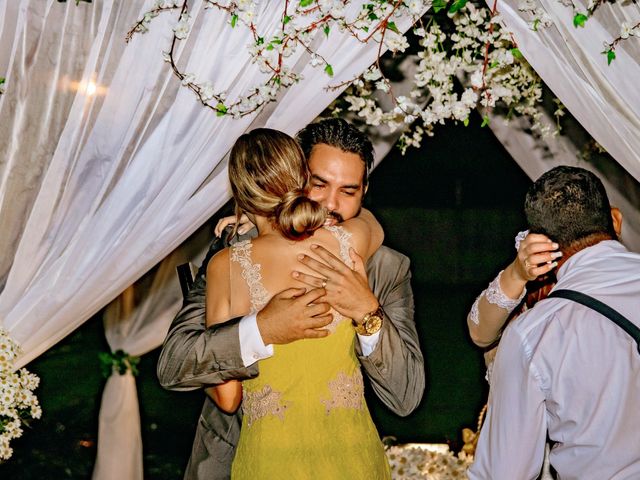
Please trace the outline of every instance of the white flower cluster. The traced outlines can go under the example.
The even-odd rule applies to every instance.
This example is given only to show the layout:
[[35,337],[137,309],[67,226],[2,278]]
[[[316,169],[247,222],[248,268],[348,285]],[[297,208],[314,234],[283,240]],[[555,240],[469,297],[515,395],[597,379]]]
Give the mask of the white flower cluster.
[[[534,129],[543,134],[550,133],[551,127],[540,124],[542,116],[535,106],[540,102],[542,94],[541,80],[513,46],[513,42],[509,33],[500,27],[499,16],[492,16],[486,7],[468,3],[463,9],[450,16],[454,26],[453,32],[448,36],[436,21],[432,20],[428,28],[418,27],[413,31],[419,39],[420,50],[416,59],[417,64],[409,95],[394,97],[394,108],[384,111],[379,105],[375,91],[390,92],[390,84],[375,65],[349,87],[342,99],[348,104],[346,108],[372,126],[386,125],[391,132],[420,119],[422,127],[414,127],[400,137],[399,144],[403,152],[410,146],[419,147],[424,134],[431,136],[435,125],[450,120],[467,124],[471,110],[477,107],[492,108],[499,106],[508,109],[509,115],[516,114],[529,116],[533,119]],[[458,82],[462,83],[462,91],[458,93],[455,87]],[[340,108],[339,101],[334,108]]]
[[620,38],[626,40],[631,36],[635,36],[640,37],[640,24],[636,24],[635,26],[631,26],[626,22],[622,22],[621,25]]
[[536,31],[541,27],[548,27],[552,25],[553,21],[546,11],[534,0],[523,0],[518,7],[519,11],[524,12],[529,14],[529,18],[528,25],[531,30]]
[[391,475],[394,480],[414,479],[437,480],[463,480],[468,478],[466,472],[474,458],[462,452],[456,456],[450,452],[445,453],[426,449],[407,446],[396,446],[388,448],[386,452],[391,468]]
[[[324,70],[329,76],[333,76],[333,68],[322,55],[318,54],[317,32],[323,32],[327,38],[333,29],[349,33],[363,42],[382,42],[390,52],[404,52],[410,44],[398,30],[394,22],[402,16],[411,16],[415,21],[430,2],[418,0],[399,2],[392,0],[379,0],[365,4],[354,14],[348,15],[350,0],[312,0],[282,3],[282,21],[278,28],[266,35],[258,31],[257,4],[256,0],[238,0],[227,2],[205,0],[207,8],[218,14],[227,15],[229,28],[249,28],[253,40],[247,47],[252,61],[263,75],[259,84],[251,87],[235,98],[229,99],[215,87],[215,81],[200,81],[196,73],[185,73],[180,71],[173,60],[173,52],[177,41],[172,42],[171,51],[163,52],[164,61],[169,62],[183,85],[195,92],[201,102],[219,115],[230,115],[236,118],[253,113],[266,104],[275,100],[279,92],[300,80],[301,76],[293,70],[303,52],[310,54],[310,65]],[[128,40],[134,34],[148,31],[150,21],[164,11],[180,10],[180,17],[173,27],[174,39],[180,41],[188,38],[191,26],[188,6],[185,0],[157,0],[152,9],[144,14],[127,35]]]
[[0,328],[0,461],[6,460],[12,456],[13,451],[9,444],[11,440],[21,436],[23,420],[27,418],[40,418],[42,412],[37,399],[33,392],[39,383],[39,378],[23,368],[18,371],[13,371],[13,363],[20,350],[18,344],[12,340],[4,329]]

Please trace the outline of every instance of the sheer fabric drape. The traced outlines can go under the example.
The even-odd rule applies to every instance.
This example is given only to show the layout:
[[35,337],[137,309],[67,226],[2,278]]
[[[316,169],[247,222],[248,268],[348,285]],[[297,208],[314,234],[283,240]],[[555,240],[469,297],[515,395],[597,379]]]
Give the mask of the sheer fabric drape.
[[[539,8],[554,23],[546,28],[540,24],[535,32],[529,24],[534,18],[530,13],[517,10],[523,2],[519,0],[502,0],[497,3],[497,8],[503,22],[513,34],[519,48],[527,60],[544,81],[592,137],[608,151],[636,180],[640,181],[640,89],[636,86],[640,75],[640,41],[633,37],[619,43],[615,49],[616,59],[608,66],[603,43],[612,41],[620,35],[622,22],[632,26],[640,22],[640,6],[635,2],[603,2],[582,29],[573,26],[573,17],[576,12],[587,12],[587,0],[574,0],[575,12],[568,3],[555,0],[530,0],[526,3]],[[495,0],[486,0],[490,8]]]
[[[126,290],[107,306],[104,315],[105,335],[112,352],[122,349],[131,356],[141,356],[160,345],[164,339],[168,327],[181,306],[183,299],[176,271],[176,266],[191,261],[199,265],[207,251],[211,234],[208,228],[202,228],[168,256],[155,268]],[[143,462],[140,418],[135,378],[129,371],[124,376],[114,372],[108,379],[103,392],[100,411],[96,461],[93,474],[95,480],[118,479],[143,479]]]
[[[362,44],[345,33],[333,32],[327,40],[323,32],[318,32],[319,47],[337,74],[332,78],[309,65],[307,54],[302,52],[296,66],[304,78],[285,93],[279,102],[258,116],[239,119],[218,118],[198,104],[189,90],[180,87],[161,56],[170,44],[175,15],[159,15],[147,34],[135,36],[130,45],[124,44],[125,33],[153,2],[97,2],[90,4],[38,0],[1,3],[2,21],[0,33],[5,53],[0,57],[8,79],[6,92],[0,99],[0,114],[10,122],[0,133],[0,143],[7,154],[2,165],[1,215],[11,218],[8,236],[2,235],[8,253],[2,265],[6,281],[0,297],[0,319],[25,351],[18,364],[22,366],[65,336],[181,243],[229,198],[224,158],[236,138],[250,126],[266,125],[292,133],[312,121],[340,91],[324,88],[355,77],[374,60],[378,45]],[[227,16],[205,11],[203,2],[190,2],[194,31],[177,55],[179,64],[202,78],[216,78],[216,86],[226,90],[231,98],[261,75],[243,47],[249,42],[248,29],[226,29]],[[264,1],[258,14],[259,24],[279,21],[279,14]],[[96,83],[96,93],[88,96],[86,88],[88,80]],[[20,202],[20,216],[11,206]],[[350,8],[361,8],[357,1]]]

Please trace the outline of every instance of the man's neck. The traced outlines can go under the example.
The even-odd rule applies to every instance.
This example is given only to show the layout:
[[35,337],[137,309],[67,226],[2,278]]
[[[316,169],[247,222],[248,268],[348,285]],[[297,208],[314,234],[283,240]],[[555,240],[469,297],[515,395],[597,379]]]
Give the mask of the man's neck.
[[557,269],[559,269],[567,260],[580,251],[606,240],[616,240],[609,233],[595,233],[582,238],[573,242],[565,247],[561,248],[563,255],[558,261]]

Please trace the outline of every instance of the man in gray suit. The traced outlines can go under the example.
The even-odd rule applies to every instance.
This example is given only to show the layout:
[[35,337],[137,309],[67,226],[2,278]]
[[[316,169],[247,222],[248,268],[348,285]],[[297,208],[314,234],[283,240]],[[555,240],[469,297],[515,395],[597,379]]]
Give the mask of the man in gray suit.
[[[233,379],[253,378],[259,374],[259,360],[273,355],[273,344],[283,344],[304,338],[319,338],[329,334],[324,328],[332,319],[327,313],[329,304],[342,314],[353,319],[358,338],[356,353],[376,395],[396,414],[406,416],[415,409],[421,400],[425,383],[424,364],[413,317],[414,311],[408,257],[383,246],[369,260],[365,268],[357,254],[352,252],[353,265],[347,266],[327,251],[315,251],[321,262],[305,255],[301,260],[319,275],[312,276],[293,271],[292,276],[313,289],[289,289],[278,294],[257,314],[205,328],[206,258],[182,308],[172,323],[158,362],[158,376],[163,387],[173,390],[190,390],[218,384]],[[328,224],[341,222],[359,214],[373,158],[373,148],[368,138],[354,127],[341,119],[329,119],[306,127],[297,135],[312,174],[309,196],[330,210]],[[224,414],[206,396],[185,478],[190,479],[227,479],[240,431],[241,416]],[[207,258],[220,248],[220,241],[215,241]]]

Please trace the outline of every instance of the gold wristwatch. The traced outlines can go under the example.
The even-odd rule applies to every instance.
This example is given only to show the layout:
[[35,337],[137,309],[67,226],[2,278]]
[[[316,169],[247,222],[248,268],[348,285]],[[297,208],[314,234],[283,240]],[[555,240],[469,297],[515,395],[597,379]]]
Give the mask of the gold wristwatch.
[[382,308],[380,305],[376,310],[366,314],[363,318],[361,323],[353,322],[354,327],[357,334],[367,336],[373,335],[380,330],[382,326],[384,313]]

